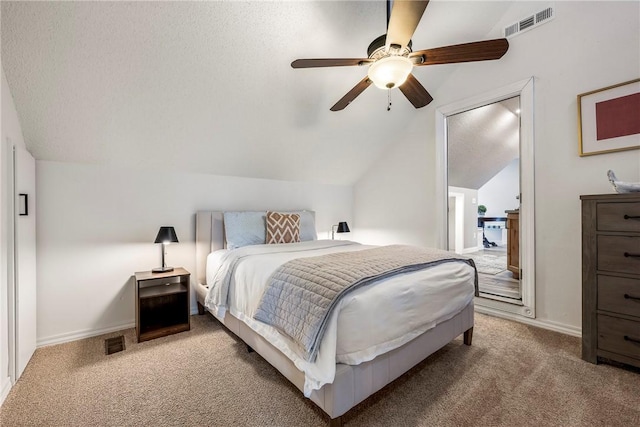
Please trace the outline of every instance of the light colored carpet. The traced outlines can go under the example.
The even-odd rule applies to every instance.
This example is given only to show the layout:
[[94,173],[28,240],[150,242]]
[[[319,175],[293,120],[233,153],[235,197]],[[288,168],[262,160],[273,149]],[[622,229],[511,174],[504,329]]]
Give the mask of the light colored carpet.
[[[328,424],[328,418],[256,353],[247,353],[245,345],[210,316],[192,316],[192,331],[137,344],[132,330],[126,331],[126,351],[105,357],[103,339],[114,334],[38,349],[22,377],[11,391],[0,411],[0,426],[320,426]],[[468,347],[457,339],[343,417],[346,426],[640,426],[640,373],[605,365],[593,365],[580,360],[580,339],[477,314],[472,345]]]

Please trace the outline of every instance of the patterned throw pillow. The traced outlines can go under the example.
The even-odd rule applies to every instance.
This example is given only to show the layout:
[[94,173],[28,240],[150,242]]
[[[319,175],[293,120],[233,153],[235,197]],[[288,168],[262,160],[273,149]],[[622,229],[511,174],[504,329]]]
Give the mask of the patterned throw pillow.
[[299,235],[300,233],[300,214],[286,214],[268,211],[266,215],[266,243],[269,244],[292,243],[300,241]]

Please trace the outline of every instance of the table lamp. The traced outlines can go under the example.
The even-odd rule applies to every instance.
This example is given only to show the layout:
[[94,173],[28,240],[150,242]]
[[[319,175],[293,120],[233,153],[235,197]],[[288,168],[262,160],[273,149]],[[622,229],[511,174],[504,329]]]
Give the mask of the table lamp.
[[165,257],[166,245],[172,243],[179,243],[174,227],[165,226],[161,226],[159,230],[154,243],[161,243],[162,255],[162,265],[163,266],[151,269],[153,273],[157,273],[173,271],[173,267],[167,267],[165,261]]
[[347,222],[340,222],[337,224],[332,226],[332,239],[334,239],[334,232],[334,228],[336,228],[335,233],[346,233],[350,232]]

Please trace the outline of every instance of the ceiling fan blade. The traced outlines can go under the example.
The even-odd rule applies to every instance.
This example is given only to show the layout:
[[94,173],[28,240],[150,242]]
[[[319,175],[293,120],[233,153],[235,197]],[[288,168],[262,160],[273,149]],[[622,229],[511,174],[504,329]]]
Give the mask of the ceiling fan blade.
[[339,111],[345,108],[358,96],[367,88],[373,83],[368,77],[366,77],[362,80],[344,96],[333,106],[329,109],[332,111]]
[[430,0],[419,1],[405,0],[394,0],[388,24],[385,50],[388,51],[392,44],[401,46],[401,49],[408,45]]
[[365,65],[370,63],[374,61],[367,58],[339,58],[335,59],[297,59],[291,63],[292,68],[306,68],[323,67],[344,66],[348,66]]
[[409,56],[412,59],[422,57],[422,62],[415,63],[416,66],[456,63],[499,59],[508,51],[509,44],[506,38],[461,44],[412,52]]
[[406,81],[399,88],[402,92],[413,105],[416,108],[420,108],[425,106],[429,104],[433,99],[432,97],[419,81],[412,75],[414,74],[409,74]]

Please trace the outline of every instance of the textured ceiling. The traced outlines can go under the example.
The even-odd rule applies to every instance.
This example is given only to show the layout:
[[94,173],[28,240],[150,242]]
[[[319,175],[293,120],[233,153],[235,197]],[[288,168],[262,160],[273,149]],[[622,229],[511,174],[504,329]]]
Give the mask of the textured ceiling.
[[448,117],[447,122],[448,146],[448,181],[451,186],[474,189],[479,189],[513,160],[519,156],[519,96],[471,110]]
[[[293,70],[289,65],[293,59],[320,57],[363,57],[370,42],[386,30],[385,2],[88,2],[2,2],[2,63],[19,114],[27,146],[37,159],[135,166],[142,165],[225,175],[352,184],[386,148],[413,122],[424,120],[427,109],[415,110],[398,91],[392,91],[393,109],[386,112],[387,93],[371,87],[342,112],[329,112],[329,108],[366,74],[366,69],[358,67]],[[501,2],[431,2],[413,38],[415,50],[501,36],[489,33],[509,5]],[[437,87],[454,69],[465,64],[423,67],[413,73],[437,99]]]

